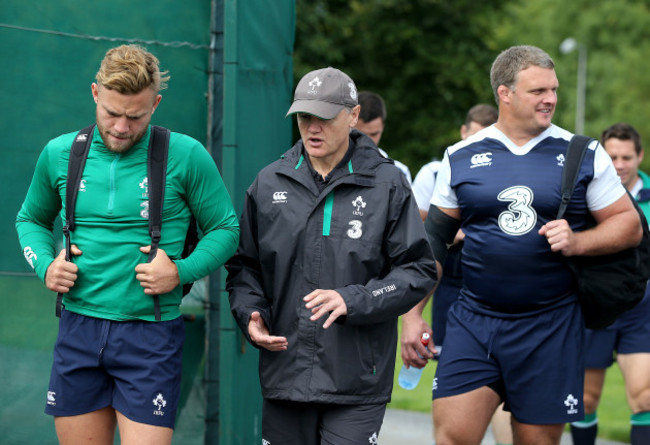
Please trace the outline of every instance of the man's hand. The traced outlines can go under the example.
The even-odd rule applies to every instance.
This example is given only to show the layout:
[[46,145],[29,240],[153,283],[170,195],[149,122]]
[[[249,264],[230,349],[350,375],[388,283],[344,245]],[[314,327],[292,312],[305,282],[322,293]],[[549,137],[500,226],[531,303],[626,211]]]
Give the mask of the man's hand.
[[[45,278],[45,284],[48,289],[58,293],[68,293],[71,287],[73,287],[77,278],[78,266],[71,262],[65,261],[65,250],[64,248],[48,267]],[[71,255],[78,256],[82,254],[82,252],[75,244],[71,244]]]
[[[170,260],[166,253],[163,249],[158,248],[155,258],[149,263],[142,263],[137,265],[135,269],[136,275],[136,279],[140,281],[141,285],[144,289],[145,294],[150,295],[159,295],[170,292],[180,284],[180,281],[176,264]],[[151,245],[140,247],[140,251],[146,254],[150,253]]]
[[632,247],[637,246],[641,239],[643,231],[640,222],[639,216],[628,194],[623,194],[617,201],[602,209],[590,211],[597,225],[585,230],[574,233],[565,219],[550,221],[539,230],[539,234],[546,237],[552,251],[561,253],[566,256],[574,256],[579,255],[586,256],[611,254]]
[[347,306],[344,300],[340,294],[333,290],[327,290],[317,289],[304,297],[303,300],[307,303],[306,308],[311,309],[312,315],[309,320],[315,321],[327,314],[330,314],[323,325],[323,328],[327,328],[339,317],[343,315],[347,315]]
[[[432,340],[432,330],[418,311],[414,309],[402,316],[402,329],[400,338],[401,354],[403,363],[408,367],[423,368],[427,363],[428,359],[434,358],[431,351],[435,351],[435,346]],[[429,333],[431,339],[427,350],[420,340],[424,332]],[[418,352],[423,358],[419,358]]]
[[253,312],[249,321],[248,328],[248,332],[251,339],[257,346],[264,348],[270,351],[280,351],[287,350],[288,344],[286,337],[276,336],[270,335],[268,328],[259,313],[260,312]]
[[461,229],[459,229],[456,234],[452,245],[456,245],[464,241],[466,235],[465,234]]
[[574,233],[565,219],[556,220],[550,221],[539,229],[539,235],[545,236],[553,252],[560,252],[565,256],[570,256],[578,254],[577,247],[576,238]]

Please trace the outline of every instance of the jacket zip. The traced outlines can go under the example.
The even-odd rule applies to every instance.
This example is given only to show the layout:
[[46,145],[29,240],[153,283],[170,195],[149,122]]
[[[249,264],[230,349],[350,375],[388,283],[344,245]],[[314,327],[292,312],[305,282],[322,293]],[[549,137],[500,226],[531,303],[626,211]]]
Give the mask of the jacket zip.
[[116,190],[115,181],[115,173],[118,162],[120,158],[120,154],[118,152],[115,156],[111,164],[109,174],[109,189],[108,212],[112,213],[114,209],[114,202]]

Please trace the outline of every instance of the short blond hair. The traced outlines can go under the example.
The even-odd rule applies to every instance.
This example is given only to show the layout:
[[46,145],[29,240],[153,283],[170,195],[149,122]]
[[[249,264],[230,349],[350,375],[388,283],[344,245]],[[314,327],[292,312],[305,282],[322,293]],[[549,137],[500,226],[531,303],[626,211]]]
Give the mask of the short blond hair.
[[123,45],[108,50],[96,75],[96,79],[99,85],[122,94],[137,94],[148,87],[157,92],[166,88],[169,77],[167,71],[161,72],[159,66],[159,60],[144,48],[137,45]]

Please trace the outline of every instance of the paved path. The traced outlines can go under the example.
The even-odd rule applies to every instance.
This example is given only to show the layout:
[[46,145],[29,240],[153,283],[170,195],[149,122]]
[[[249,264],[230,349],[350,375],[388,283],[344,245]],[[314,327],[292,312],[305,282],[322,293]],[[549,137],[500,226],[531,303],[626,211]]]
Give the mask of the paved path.
[[[379,445],[432,445],[432,435],[431,416],[426,413],[414,412],[401,410],[387,409],[384,421],[379,438]],[[481,445],[495,445],[494,439],[489,429]],[[596,445],[625,445],[619,442],[615,442],[598,439]],[[569,434],[565,433],[562,438],[561,445],[573,445]]]

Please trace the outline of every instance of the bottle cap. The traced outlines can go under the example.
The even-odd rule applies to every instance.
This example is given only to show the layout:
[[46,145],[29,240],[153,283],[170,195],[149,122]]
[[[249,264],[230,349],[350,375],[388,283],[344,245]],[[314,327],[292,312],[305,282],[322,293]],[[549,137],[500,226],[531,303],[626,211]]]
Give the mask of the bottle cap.
[[427,332],[423,333],[421,339],[421,343],[426,346],[427,346],[429,342],[430,336]]

